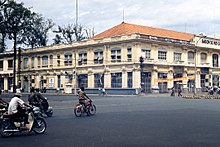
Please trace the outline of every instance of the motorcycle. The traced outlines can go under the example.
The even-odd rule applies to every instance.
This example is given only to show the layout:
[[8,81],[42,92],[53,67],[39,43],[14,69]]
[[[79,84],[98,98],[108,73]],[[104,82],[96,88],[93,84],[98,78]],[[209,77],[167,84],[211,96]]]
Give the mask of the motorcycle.
[[42,134],[46,131],[47,125],[44,119],[41,117],[40,110],[35,108],[27,108],[25,111],[28,117],[27,122],[28,122],[27,124],[24,117],[21,117],[12,120],[12,115],[9,115],[6,113],[3,114],[0,119],[0,135],[3,137],[9,137],[16,133],[31,133],[32,131],[36,133],[37,134]]
[[37,103],[29,101],[29,104],[33,106],[34,107],[38,107],[39,110],[40,108],[41,113],[47,115],[47,117],[52,117],[53,113],[53,111],[52,107],[50,107],[46,97],[44,97],[44,100],[40,100],[42,105],[42,107],[39,106],[39,103]]
[[87,103],[86,101],[86,108],[81,104],[79,103],[78,102],[74,108],[74,113],[76,117],[80,117],[85,113],[87,113],[88,116],[93,115],[95,115],[96,111],[96,106],[94,105],[92,100],[91,99],[88,99]]

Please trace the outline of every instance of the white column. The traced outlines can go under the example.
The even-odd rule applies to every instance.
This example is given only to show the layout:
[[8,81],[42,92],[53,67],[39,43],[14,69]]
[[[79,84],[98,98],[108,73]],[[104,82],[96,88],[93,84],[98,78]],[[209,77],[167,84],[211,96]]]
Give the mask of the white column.
[[107,70],[104,74],[104,87],[107,88],[111,88],[111,76],[110,71]]
[[[167,77],[168,79],[173,79],[173,71],[169,71],[167,75]],[[168,81],[168,89],[170,89],[174,87],[174,84],[172,83],[175,83],[171,80],[172,81]]]
[[122,88],[127,88],[127,73],[124,69],[122,72]]
[[201,89],[201,79],[200,81],[201,77],[199,70],[198,72],[197,70],[196,81],[196,87],[197,91]]
[[155,82],[155,79],[158,79],[158,71],[157,70],[153,70],[151,74],[152,75],[151,78],[151,84],[152,92],[159,92],[158,82]]
[[35,79],[35,83],[37,83],[35,88],[40,88],[40,75],[37,75]]
[[4,91],[7,90],[11,90],[9,89],[8,88],[8,78],[6,77],[4,77]]
[[133,75],[132,80],[133,84],[133,88],[141,88],[141,80],[140,71],[138,70],[133,70],[133,72],[132,77]]
[[88,88],[94,88],[94,74],[90,72],[88,74]]
[[8,60],[5,60],[4,58],[3,63],[3,71],[8,71]]

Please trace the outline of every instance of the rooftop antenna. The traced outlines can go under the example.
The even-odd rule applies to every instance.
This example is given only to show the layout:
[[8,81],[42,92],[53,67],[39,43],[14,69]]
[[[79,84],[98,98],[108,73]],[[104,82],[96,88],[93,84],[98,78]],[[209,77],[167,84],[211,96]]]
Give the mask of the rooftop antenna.
[[123,11],[123,22],[121,23],[124,23],[124,8]]
[[[215,30],[215,24],[213,24],[213,28],[214,38],[216,37]],[[213,22],[215,18],[215,8],[213,11]]]
[[76,25],[78,28],[78,0],[76,0]]

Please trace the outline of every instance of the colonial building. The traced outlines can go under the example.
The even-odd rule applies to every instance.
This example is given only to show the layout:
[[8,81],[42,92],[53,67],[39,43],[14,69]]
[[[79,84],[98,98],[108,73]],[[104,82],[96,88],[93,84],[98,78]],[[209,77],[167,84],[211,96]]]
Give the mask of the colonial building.
[[[204,90],[208,86],[219,86],[219,58],[220,40],[203,36],[199,36],[192,34],[131,24],[122,23],[99,34],[90,39],[69,44],[55,45],[40,48],[30,49],[23,49],[21,53],[21,71],[19,75],[17,74],[16,78],[21,80],[21,86],[25,92],[29,92],[31,87],[39,88],[41,89],[46,88],[48,92],[57,92],[57,90],[67,93],[74,93],[79,87],[84,86],[88,93],[98,93],[100,88],[104,87],[108,93],[117,94],[137,94],[141,92],[149,93],[152,92],[167,92],[173,87],[181,87],[188,91],[198,90],[199,91]],[[1,54],[0,63],[0,69],[3,69],[0,73],[0,87],[5,90],[10,90],[12,71],[12,58],[13,54],[11,51],[11,56],[4,56],[5,53]]]

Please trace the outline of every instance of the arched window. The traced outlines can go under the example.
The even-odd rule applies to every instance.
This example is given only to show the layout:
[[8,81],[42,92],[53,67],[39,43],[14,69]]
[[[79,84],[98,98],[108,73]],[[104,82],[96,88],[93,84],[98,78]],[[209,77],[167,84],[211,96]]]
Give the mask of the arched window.
[[68,52],[67,51],[64,55],[64,59],[65,57],[64,62],[65,66],[66,66],[70,65],[71,67],[72,63],[72,53]]
[[205,53],[201,53],[200,57],[201,55],[201,63],[206,63],[207,58],[207,54]]
[[42,59],[42,67],[48,67],[48,56],[43,56]]
[[103,62],[103,50],[95,50],[94,53],[94,64],[102,64]]
[[38,69],[41,65],[41,58],[42,57],[38,56]]
[[119,73],[111,73],[111,88],[121,88],[122,86],[122,73],[121,72]]
[[87,64],[87,53],[86,52],[82,52],[78,54],[79,58],[78,61],[78,65]]
[[57,54],[57,65],[59,68],[60,64],[60,54]]
[[188,61],[190,62],[194,62],[194,52],[190,51],[188,53]]
[[129,46],[127,48],[127,61],[130,62],[132,61],[132,48],[133,47]]
[[53,55],[50,55],[50,66],[53,66]]
[[111,62],[121,62],[121,48],[115,47],[117,48],[112,48],[111,51]]
[[34,68],[34,57],[31,57],[31,68]]
[[158,60],[163,61],[167,60],[167,50],[164,48],[159,48],[158,51]]
[[141,56],[145,59],[150,59],[151,57],[151,49],[147,47],[143,47],[141,50]]
[[24,69],[27,69],[28,67],[28,58],[24,58]]
[[218,67],[218,54],[213,54],[212,57],[213,67]]

